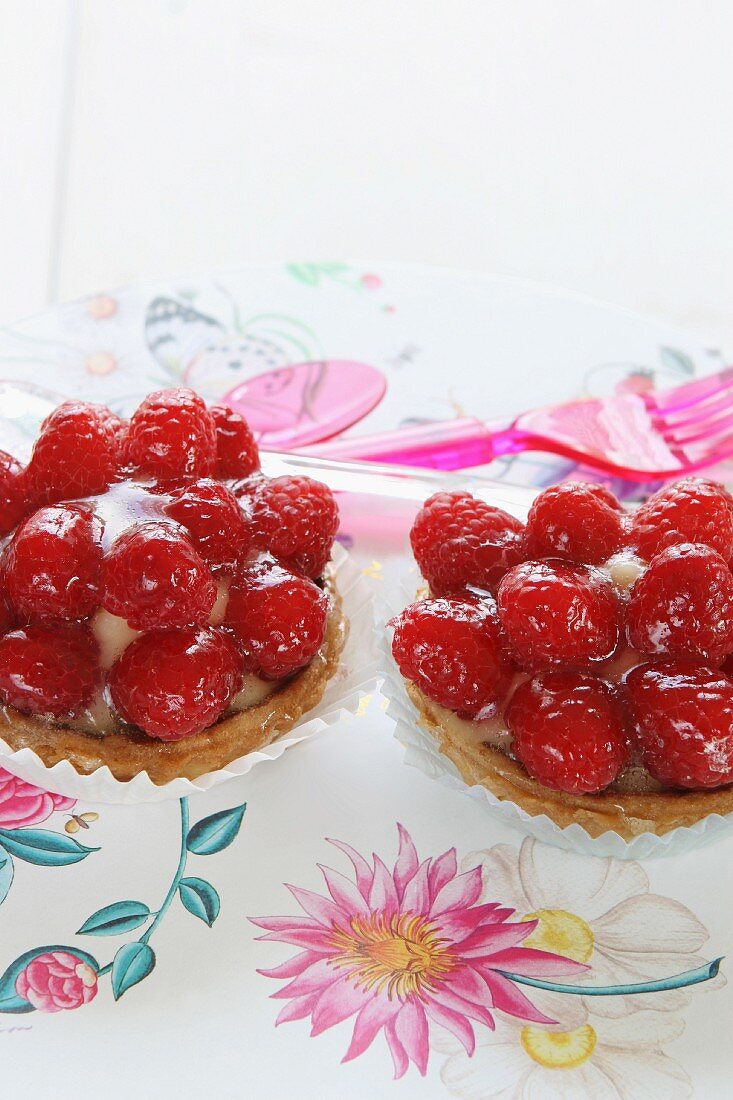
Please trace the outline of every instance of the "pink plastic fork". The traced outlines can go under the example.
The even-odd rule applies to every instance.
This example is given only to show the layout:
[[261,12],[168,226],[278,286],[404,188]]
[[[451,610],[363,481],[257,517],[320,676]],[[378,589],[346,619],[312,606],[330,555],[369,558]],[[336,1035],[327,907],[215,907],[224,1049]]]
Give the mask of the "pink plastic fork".
[[670,478],[720,462],[733,454],[733,367],[667,391],[640,395],[629,393],[602,399],[589,398],[523,413],[507,426],[488,425],[478,420],[467,418],[418,426],[378,435],[347,438],[303,449],[303,453],[335,459],[376,461],[451,470],[486,464],[496,457],[528,451],[548,451],[630,480],[641,481]]

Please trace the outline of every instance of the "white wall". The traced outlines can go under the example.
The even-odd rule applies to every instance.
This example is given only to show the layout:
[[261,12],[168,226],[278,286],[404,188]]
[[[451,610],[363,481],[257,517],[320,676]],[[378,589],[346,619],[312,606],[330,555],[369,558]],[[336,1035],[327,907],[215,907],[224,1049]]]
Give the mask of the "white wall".
[[523,275],[573,287],[696,329],[733,348],[733,6],[725,0],[43,0],[0,0],[0,321],[36,310],[50,297],[68,297],[146,276],[259,260],[358,256],[419,261]]

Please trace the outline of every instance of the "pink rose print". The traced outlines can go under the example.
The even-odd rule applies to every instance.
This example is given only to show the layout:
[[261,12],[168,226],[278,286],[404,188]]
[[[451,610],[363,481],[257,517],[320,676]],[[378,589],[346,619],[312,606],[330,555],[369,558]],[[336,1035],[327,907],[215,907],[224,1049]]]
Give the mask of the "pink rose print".
[[18,995],[26,1000],[38,1010],[51,1013],[78,1008],[94,999],[97,993],[97,975],[91,966],[72,953],[61,951],[55,951],[42,954],[33,959],[16,979],[15,988]]
[[471,1056],[476,1044],[472,1021],[494,1030],[493,1008],[532,1023],[553,1023],[534,1006],[512,979],[512,975],[542,978],[584,972],[588,967],[553,953],[520,946],[539,924],[536,920],[510,922],[514,910],[492,902],[477,904],[483,887],[481,866],[458,875],[455,848],[421,862],[409,833],[399,825],[399,855],[392,871],[376,854],[371,867],[361,855],[342,841],[330,841],[350,858],[355,878],[321,866],[329,897],[293,886],[288,887],[306,915],[251,918],[268,933],[258,938],[286,943],[301,949],[297,955],[271,970],[258,971],[267,977],[292,980],[272,996],[287,1001],[275,1023],[311,1017],[313,1037],[355,1015],[352,1039],[343,1061],[358,1057],[383,1032],[393,1060],[396,1079],[404,1075],[411,1060],[423,1076],[427,1071],[431,1027],[447,1028]]
[[0,768],[0,827],[10,829],[38,824],[46,820],[54,811],[72,809],[76,800],[52,793],[27,782]]

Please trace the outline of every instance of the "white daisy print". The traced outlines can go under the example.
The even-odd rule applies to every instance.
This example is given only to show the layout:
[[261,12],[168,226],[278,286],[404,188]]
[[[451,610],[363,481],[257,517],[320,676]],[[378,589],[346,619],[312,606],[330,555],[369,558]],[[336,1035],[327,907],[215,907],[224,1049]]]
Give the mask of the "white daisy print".
[[686,1100],[691,1094],[690,1080],[680,1065],[663,1052],[663,1046],[678,1037],[685,1025],[672,1014],[641,1010],[625,1018],[593,1018],[568,1029],[520,1026],[498,1016],[494,1032],[481,1031],[473,1056],[469,1057],[454,1038],[442,1032],[433,1045],[451,1055],[441,1069],[442,1081],[452,1094],[462,1100],[590,1100]]
[[[591,968],[576,984],[601,985],[636,984],[691,970],[706,962],[699,952],[708,939],[707,929],[685,905],[671,898],[650,893],[648,876],[640,864],[630,861],[590,858],[544,845],[527,837],[519,848],[500,844],[489,850],[468,854],[464,866],[482,865],[484,891],[516,909],[517,918],[539,920],[538,926],[524,943],[587,963]],[[577,998],[545,992],[540,1008],[551,1017],[564,1022],[583,1010],[596,1015],[621,1017],[640,1010],[677,1011],[691,1001],[691,988],[674,989],[609,997]],[[704,985],[707,990],[722,986],[726,980],[721,975]],[[575,999],[584,1002],[580,1007],[571,1005]]]

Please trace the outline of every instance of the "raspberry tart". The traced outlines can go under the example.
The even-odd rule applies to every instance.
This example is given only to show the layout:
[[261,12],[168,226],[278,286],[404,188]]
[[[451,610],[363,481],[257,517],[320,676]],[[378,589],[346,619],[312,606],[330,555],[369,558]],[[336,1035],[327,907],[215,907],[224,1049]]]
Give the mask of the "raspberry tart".
[[469,785],[483,785],[499,800],[512,802],[532,816],[545,814],[562,828],[577,822],[593,838],[612,830],[628,841],[646,832],[662,836],[676,827],[689,827],[708,815],[733,813],[733,497],[721,484],[691,477],[662,488],[630,515],[603,486],[569,482],[546,489],[533,502],[526,523],[463,492],[440,492],[424,503],[411,531],[412,549],[426,583],[417,600],[393,620],[392,652],[421,722]]
[[67,759],[80,774],[90,774],[104,765],[123,783],[144,772],[158,785],[177,778],[195,779],[267,744],[290,729],[320,698],[337,664],[347,632],[329,558],[339,522],[336,503],[328,487],[305,477],[266,478],[261,472],[256,442],[245,420],[227,407],[208,408],[192,390],[174,389],[149,395],[127,422],[101,406],[76,401],[63,403],[44,421],[27,467],[0,451],[0,737],[13,751],[30,747],[48,767]]

